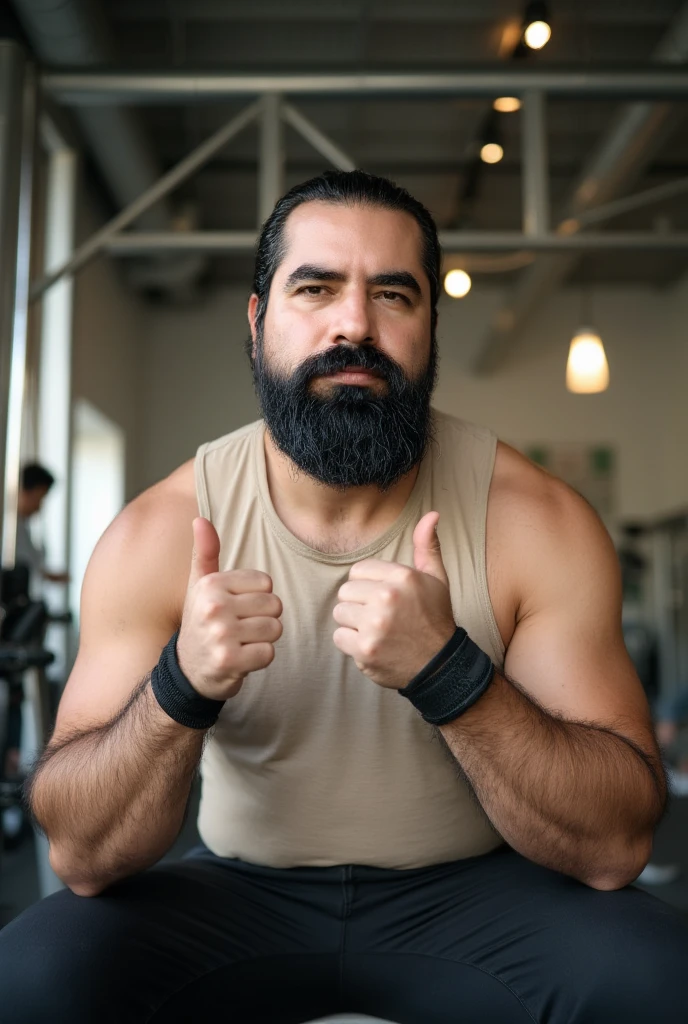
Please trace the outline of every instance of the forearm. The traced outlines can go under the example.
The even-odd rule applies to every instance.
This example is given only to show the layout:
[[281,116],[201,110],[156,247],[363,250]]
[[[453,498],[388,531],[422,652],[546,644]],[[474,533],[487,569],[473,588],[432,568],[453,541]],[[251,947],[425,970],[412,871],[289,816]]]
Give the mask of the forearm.
[[468,778],[493,825],[513,848],[536,862],[571,875],[599,888],[616,888],[632,880],[643,865],[654,828],[662,814],[665,796],[661,763],[655,763],[621,736],[600,727],[565,721],[546,712],[498,673],[487,691],[465,714],[440,728],[447,745]]
[[27,796],[32,812],[49,839],[51,862],[56,872],[76,893],[93,895],[112,882],[152,865],[170,848],[180,830],[194,774],[202,752],[206,732],[181,726],[160,709],[147,678],[137,687],[124,709],[107,725],[76,736],[51,749],[50,744],[27,781]]

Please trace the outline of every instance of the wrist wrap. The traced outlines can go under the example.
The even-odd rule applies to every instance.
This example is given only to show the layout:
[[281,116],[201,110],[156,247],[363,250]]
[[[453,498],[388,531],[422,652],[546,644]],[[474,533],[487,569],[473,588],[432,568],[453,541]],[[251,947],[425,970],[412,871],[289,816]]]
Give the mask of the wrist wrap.
[[206,729],[214,725],[225,702],[205,697],[196,691],[181,669],[176,654],[177,631],[172,637],[163,650],[159,661],[151,673],[151,688],[160,706],[172,719],[185,726],[196,729]]
[[471,640],[463,628],[458,626],[451,639],[438,653],[399,693],[413,704],[427,722],[436,725],[443,725],[457,718],[476,702],[487,689],[493,678],[495,670],[488,655]]

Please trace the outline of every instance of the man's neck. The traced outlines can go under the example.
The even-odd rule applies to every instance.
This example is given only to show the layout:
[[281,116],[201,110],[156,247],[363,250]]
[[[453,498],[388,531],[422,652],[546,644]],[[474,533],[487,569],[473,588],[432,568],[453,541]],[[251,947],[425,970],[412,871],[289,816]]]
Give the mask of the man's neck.
[[269,491],[275,511],[288,530],[309,546],[331,553],[346,552],[366,545],[385,532],[400,515],[413,489],[419,470],[419,464],[384,493],[374,486],[355,487],[342,491],[319,483],[303,472],[277,448],[267,429],[264,436],[266,468]]

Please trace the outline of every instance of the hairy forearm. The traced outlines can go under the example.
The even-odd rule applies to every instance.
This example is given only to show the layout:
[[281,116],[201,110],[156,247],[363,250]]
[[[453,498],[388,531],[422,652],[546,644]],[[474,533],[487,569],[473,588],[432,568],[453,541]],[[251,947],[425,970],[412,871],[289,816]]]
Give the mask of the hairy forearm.
[[439,729],[494,826],[514,849],[538,863],[574,876],[598,888],[617,888],[631,881],[644,865],[653,831],[664,809],[665,785],[661,764],[615,732],[592,725],[563,720],[545,711],[499,673],[485,694],[462,716]]
[[58,875],[79,895],[94,895],[116,880],[152,865],[170,848],[180,830],[194,774],[201,755],[206,733],[179,725],[159,707],[147,678],[139,685],[121,712],[105,725],[48,746],[28,777],[25,793],[33,815],[49,839],[51,862]]

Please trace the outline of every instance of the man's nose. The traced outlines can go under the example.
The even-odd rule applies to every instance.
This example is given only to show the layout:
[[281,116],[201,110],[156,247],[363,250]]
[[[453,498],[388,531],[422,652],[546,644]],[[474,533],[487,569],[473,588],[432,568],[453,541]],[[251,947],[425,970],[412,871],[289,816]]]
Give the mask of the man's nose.
[[332,344],[348,343],[354,345],[370,343],[376,340],[376,330],[367,295],[355,293],[343,300],[333,312],[332,329]]

